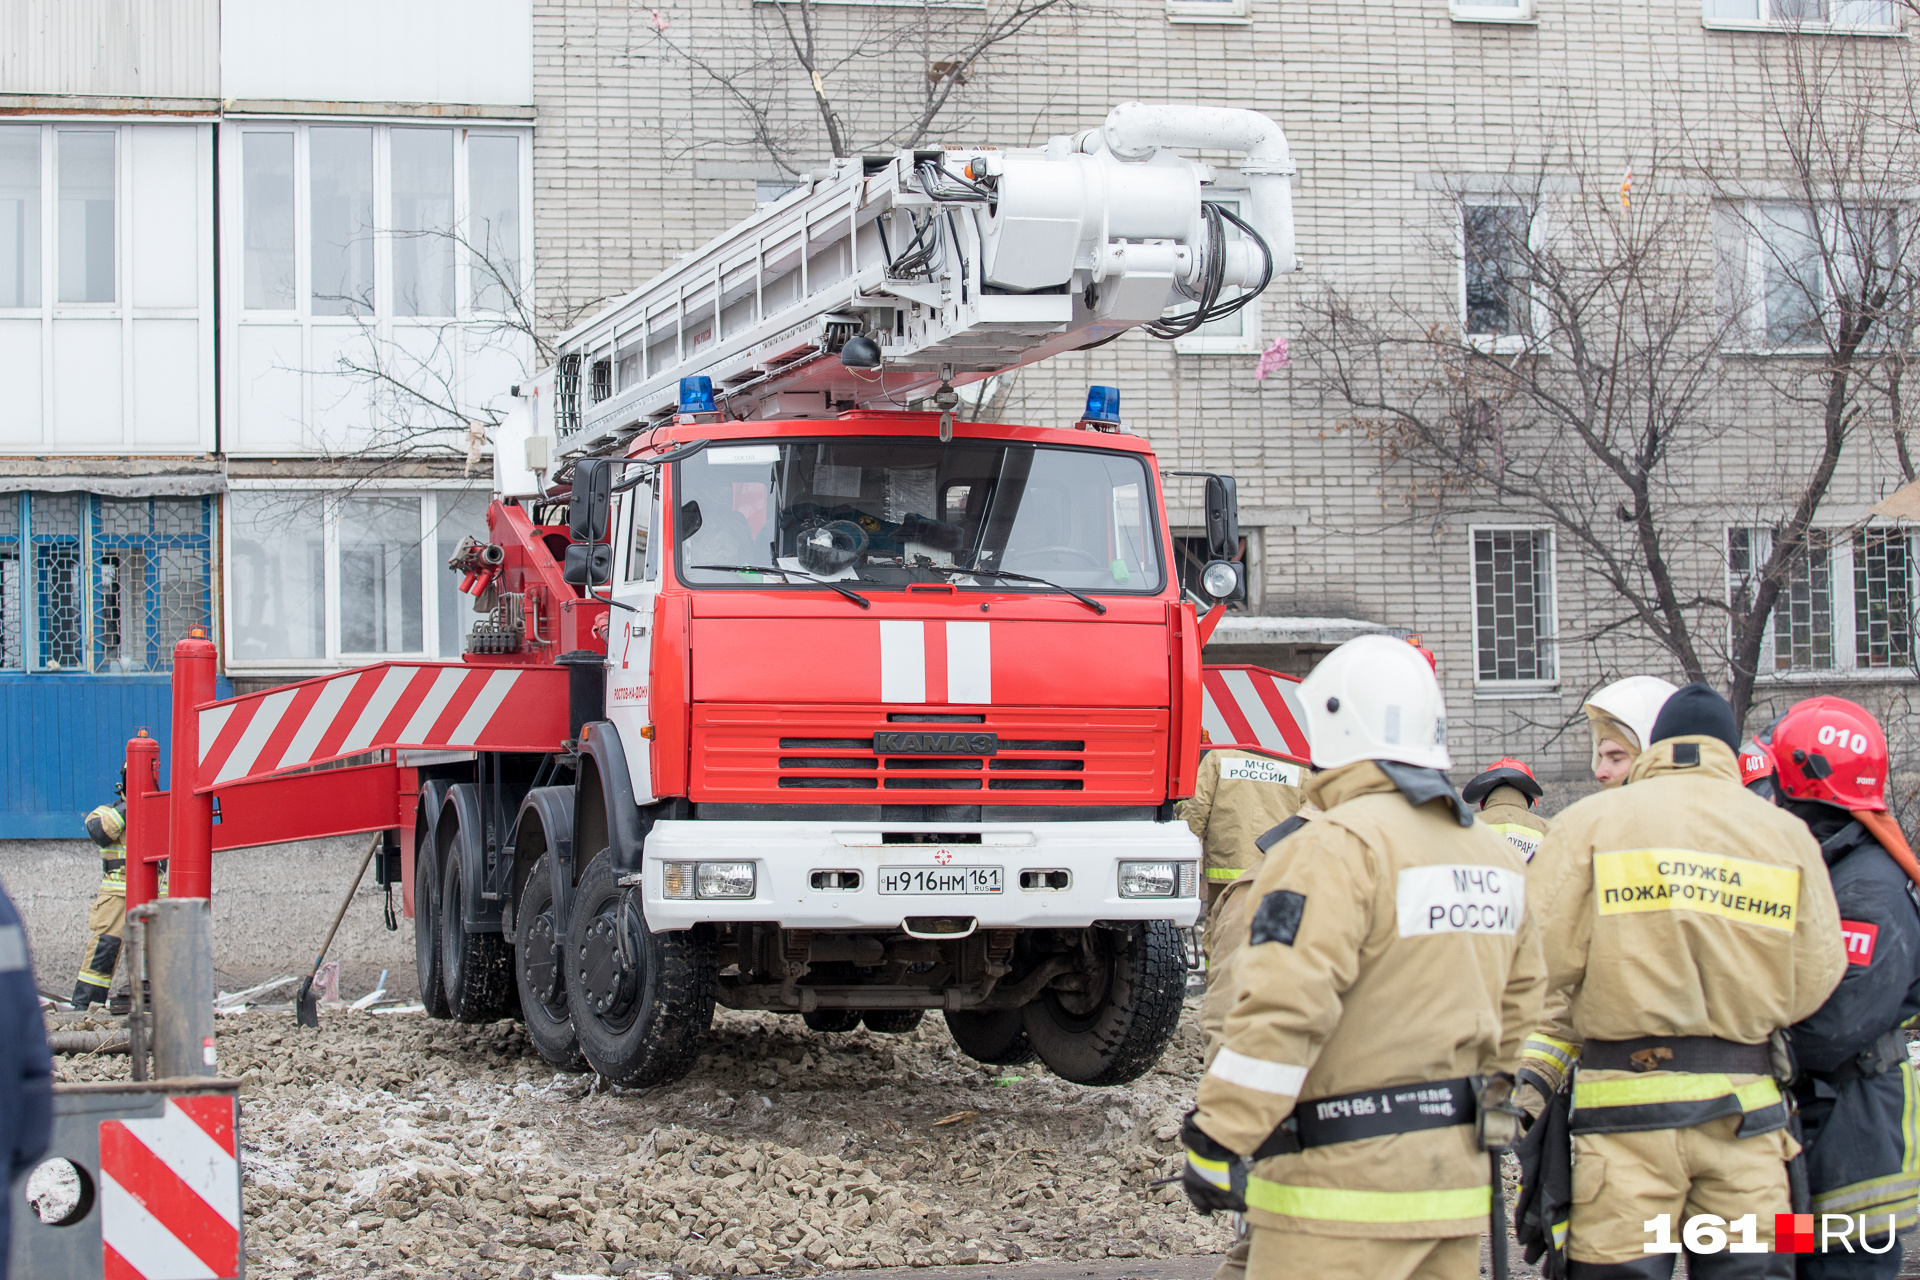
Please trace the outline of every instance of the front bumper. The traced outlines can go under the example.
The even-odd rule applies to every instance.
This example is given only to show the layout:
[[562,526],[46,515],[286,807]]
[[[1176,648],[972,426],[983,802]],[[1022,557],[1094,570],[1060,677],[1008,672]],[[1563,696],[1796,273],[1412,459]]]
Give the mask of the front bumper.
[[[908,823],[867,824],[766,821],[660,821],[648,833],[640,877],[648,926],[657,931],[681,930],[700,923],[770,922],[794,930],[893,930],[915,916],[973,916],[979,928],[1085,927],[1097,920],[1165,920],[1184,927],[1199,917],[1198,896],[1127,898],[1119,892],[1119,862],[1144,860],[1194,864],[1180,887],[1196,883],[1202,847],[1183,822]],[[668,899],[664,893],[663,863],[746,860],[755,864],[755,895],[750,899]],[[1000,893],[883,894],[882,868],[1001,868]],[[901,834],[978,834],[980,842],[904,843]],[[816,873],[858,872],[857,888],[815,888]],[[1028,879],[1057,881],[1066,872],[1066,886],[1022,888],[1022,872],[1039,873]]]

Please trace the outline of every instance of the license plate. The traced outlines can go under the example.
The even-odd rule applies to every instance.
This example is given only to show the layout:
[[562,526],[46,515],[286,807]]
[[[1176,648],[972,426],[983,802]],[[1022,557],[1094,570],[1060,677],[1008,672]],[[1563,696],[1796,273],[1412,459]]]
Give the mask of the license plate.
[[998,894],[1003,893],[1003,867],[959,867],[955,866],[909,867],[881,867],[879,892],[884,895],[951,896]]

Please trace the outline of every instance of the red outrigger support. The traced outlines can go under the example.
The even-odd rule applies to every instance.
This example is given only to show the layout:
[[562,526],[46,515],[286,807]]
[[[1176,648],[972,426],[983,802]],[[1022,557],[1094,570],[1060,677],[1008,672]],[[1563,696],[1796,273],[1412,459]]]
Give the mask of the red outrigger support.
[[[567,735],[567,670],[561,667],[485,661],[381,663],[221,701],[215,697],[216,650],[198,630],[175,647],[170,791],[158,789],[159,743],[142,731],[128,743],[126,857],[129,910],[158,896],[157,863],[169,861],[169,897],[210,897],[212,851],[392,829],[413,831],[417,771],[405,764],[406,752],[555,751]],[[411,858],[402,858],[408,901],[411,897]]]

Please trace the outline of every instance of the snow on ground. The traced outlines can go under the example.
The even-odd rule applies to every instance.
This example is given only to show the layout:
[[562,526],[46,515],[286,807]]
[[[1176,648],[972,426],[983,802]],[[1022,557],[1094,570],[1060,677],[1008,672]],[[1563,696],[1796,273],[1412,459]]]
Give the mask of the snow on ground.
[[[556,1074],[536,1057],[515,1022],[469,1027],[410,1014],[324,1013],[319,1031],[298,1029],[287,1012],[255,1012],[219,1020],[221,1071],[241,1077],[247,1255],[256,1276],[509,1277],[640,1274],[711,1277],[1020,1260],[1161,1257],[1217,1252],[1229,1240],[1226,1220],[1194,1215],[1176,1186],[1148,1186],[1177,1170],[1177,1127],[1199,1077],[1197,1005],[1191,1000],[1176,1040],[1157,1070],[1126,1088],[1091,1089],[1064,1082],[1038,1066],[987,1069],[958,1053],[936,1012],[908,1035],[811,1033],[797,1018],[721,1011],[702,1063],[682,1082],[650,1090],[608,1090],[596,1077]],[[55,1060],[63,1080],[125,1078],[124,1056]]]

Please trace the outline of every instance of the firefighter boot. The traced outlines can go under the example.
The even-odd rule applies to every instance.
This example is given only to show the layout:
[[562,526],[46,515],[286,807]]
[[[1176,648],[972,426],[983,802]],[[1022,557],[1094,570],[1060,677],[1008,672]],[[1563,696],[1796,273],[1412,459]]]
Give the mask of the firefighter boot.
[[71,1002],[75,1011],[85,1011],[91,1003],[105,1003],[108,998],[108,987],[98,986],[83,980],[76,982]]
[[1296,1277],[1364,1277],[1368,1280],[1480,1280],[1481,1235],[1433,1239],[1391,1239],[1323,1236],[1254,1227],[1251,1231],[1247,1272],[1249,1280],[1292,1280]]

